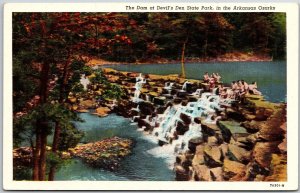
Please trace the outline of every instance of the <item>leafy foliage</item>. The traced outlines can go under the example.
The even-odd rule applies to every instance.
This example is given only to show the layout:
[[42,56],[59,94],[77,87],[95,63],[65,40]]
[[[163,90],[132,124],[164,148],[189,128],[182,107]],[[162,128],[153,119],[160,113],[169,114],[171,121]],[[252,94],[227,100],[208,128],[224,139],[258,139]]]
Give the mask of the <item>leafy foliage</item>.
[[63,129],[60,135],[60,139],[61,139],[59,143],[59,150],[63,151],[69,149],[67,148],[72,148],[76,146],[80,141],[84,135],[83,131],[78,130],[72,125],[67,124],[61,126],[65,129]]
[[101,84],[103,88],[103,92],[101,98],[104,99],[119,99],[126,94],[124,92],[123,90],[119,85],[115,84],[109,82],[103,74],[102,70],[100,68],[99,70],[95,70],[92,77],[90,79],[91,83],[94,84]]

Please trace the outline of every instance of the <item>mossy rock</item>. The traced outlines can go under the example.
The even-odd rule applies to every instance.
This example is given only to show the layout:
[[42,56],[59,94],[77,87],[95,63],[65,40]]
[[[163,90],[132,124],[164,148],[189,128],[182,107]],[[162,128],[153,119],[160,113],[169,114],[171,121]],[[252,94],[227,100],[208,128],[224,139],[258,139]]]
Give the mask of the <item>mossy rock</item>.
[[275,112],[276,111],[279,109],[283,108],[284,105],[281,103],[274,103],[267,101],[266,102],[263,98],[263,96],[257,95],[247,95],[246,97],[246,101],[248,104],[254,106],[252,107],[256,109],[259,108],[263,108],[271,110]]
[[247,128],[242,127],[239,122],[233,121],[219,121],[219,125],[221,129],[226,129],[231,130],[229,131],[233,134],[246,134],[248,133],[246,129]]
[[219,128],[220,127],[223,138],[225,142],[229,143],[232,136],[239,136],[248,135],[248,133],[246,129],[243,127],[239,125],[241,124],[235,121],[219,121],[218,124]]

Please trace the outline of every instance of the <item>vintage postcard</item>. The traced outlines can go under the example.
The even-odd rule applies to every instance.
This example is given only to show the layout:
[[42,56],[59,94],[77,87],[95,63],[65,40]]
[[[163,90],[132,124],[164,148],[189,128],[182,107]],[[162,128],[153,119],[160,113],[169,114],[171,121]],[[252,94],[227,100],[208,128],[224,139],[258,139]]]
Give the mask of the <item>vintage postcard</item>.
[[298,189],[298,87],[299,25],[298,4],[278,3],[156,3],[12,4],[8,3],[4,8],[4,89],[3,182],[5,190],[294,190]]

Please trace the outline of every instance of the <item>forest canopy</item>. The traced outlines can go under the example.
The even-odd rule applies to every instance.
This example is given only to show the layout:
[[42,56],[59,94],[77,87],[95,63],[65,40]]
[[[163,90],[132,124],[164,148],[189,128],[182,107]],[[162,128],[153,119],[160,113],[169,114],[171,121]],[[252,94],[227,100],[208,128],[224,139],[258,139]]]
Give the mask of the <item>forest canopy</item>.
[[[87,24],[84,20],[92,16],[95,18],[89,20],[89,28],[84,28],[85,32],[78,33],[78,40],[82,40],[82,44],[89,43],[89,49],[85,49],[88,55],[93,55],[108,60],[120,62],[128,62],[145,61],[157,58],[176,59],[180,59],[182,44],[187,41],[185,52],[186,57],[195,57],[199,58],[214,57],[235,51],[244,52],[252,52],[256,54],[266,55],[276,59],[285,59],[286,55],[286,13],[214,13],[158,13],[74,13],[70,14],[70,22],[74,22],[73,25],[79,28],[83,25]],[[14,23],[17,23],[20,17],[24,19],[27,18],[32,22],[26,24],[25,29],[29,30],[35,26],[35,22],[43,20],[47,23],[47,19],[41,18],[46,15],[51,18],[51,14],[47,13],[19,13],[14,15]],[[65,27],[58,24],[56,24],[60,27]],[[24,26],[26,21],[22,21]]]

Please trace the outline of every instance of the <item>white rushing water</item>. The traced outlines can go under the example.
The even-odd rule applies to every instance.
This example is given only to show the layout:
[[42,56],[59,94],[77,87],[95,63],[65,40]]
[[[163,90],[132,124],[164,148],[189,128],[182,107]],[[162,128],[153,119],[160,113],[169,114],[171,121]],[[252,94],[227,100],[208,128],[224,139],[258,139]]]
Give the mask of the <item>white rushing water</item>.
[[133,100],[133,102],[137,102],[142,101],[142,100],[143,99],[139,98],[141,91],[142,85],[146,83],[146,79],[142,77],[142,76],[141,72],[137,78],[136,76],[136,83],[134,88],[135,88]]
[[[145,138],[152,142],[154,141],[158,142],[159,141],[165,145],[156,147],[147,151],[147,152],[156,157],[164,158],[170,167],[173,167],[175,160],[176,154],[188,150],[188,144],[190,140],[195,138],[202,139],[201,124],[194,121],[195,118],[201,119],[202,123],[216,124],[216,122],[220,117],[216,116],[216,112],[225,110],[220,105],[230,105],[231,101],[220,99],[220,97],[214,93],[204,92],[204,89],[198,89],[190,95],[198,99],[194,102],[189,102],[185,105],[179,104],[173,104],[172,106],[168,106],[164,112],[154,117],[147,116],[144,120],[152,126],[154,127],[153,131],[144,136]],[[132,101],[137,103],[143,99],[139,98],[141,88],[145,81],[141,74],[136,78],[135,93]],[[178,135],[176,131],[179,123],[189,129],[182,135]],[[170,95],[173,88],[174,83],[166,81],[164,89],[168,90]],[[186,92],[187,84],[191,84],[187,80],[182,86],[182,90]],[[139,112],[139,105],[135,110]],[[133,118],[139,118],[137,116]],[[185,123],[186,120],[189,123]]]
[[186,85],[191,83],[189,81],[185,81],[182,87],[183,88],[181,89],[186,91],[187,87],[188,86]]
[[203,93],[199,99],[195,102],[190,102],[185,106],[180,105],[182,104],[172,106],[167,108],[163,114],[157,116],[157,123],[159,123],[159,127],[154,128],[153,133],[158,139],[162,141],[169,142],[174,136],[178,122],[184,122],[181,118],[181,114],[185,115],[191,120],[188,131],[182,136],[181,136],[176,140],[172,141],[173,145],[175,143],[176,148],[180,147],[183,151],[187,149],[188,141],[193,138],[202,137],[201,130],[201,124],[194,123],[194,118],[199,117],[203,118],[203,121],[206,122],[213,123],[212,117],[216,112],[216,110],[220,111],[225,110],[219,106],[219,100],[220,100],[219,96],[208,93]]
[[90,83],[89,79],[83,74],[81,76],[80,82],[83,86],[85,91],[86,89],[87,91],[87,87]]

